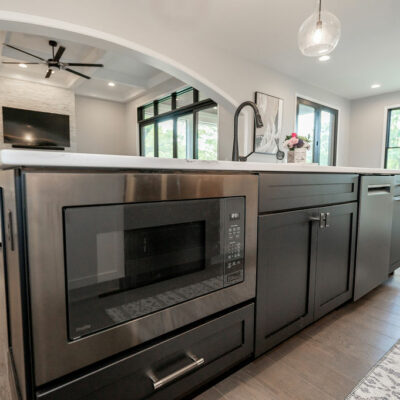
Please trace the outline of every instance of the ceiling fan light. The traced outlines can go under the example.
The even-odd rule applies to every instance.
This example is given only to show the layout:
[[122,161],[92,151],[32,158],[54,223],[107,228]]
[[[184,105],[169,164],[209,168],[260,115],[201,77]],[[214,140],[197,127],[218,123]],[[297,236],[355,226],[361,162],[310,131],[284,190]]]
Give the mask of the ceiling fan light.
[[317,2],[317,9],[311,16],[306,19],[300,27],[298,34],[298,46],[303,55],[311,57],[318,57],[322,55],[331,53],[335,48],[339,41],[341,33],[341,25],[339,19],[333,14],[328,11],[320,11],[320,4],[319,0]]
[[115,83],[113,82],[108,82],[108,86],[113,87],[115,87]]

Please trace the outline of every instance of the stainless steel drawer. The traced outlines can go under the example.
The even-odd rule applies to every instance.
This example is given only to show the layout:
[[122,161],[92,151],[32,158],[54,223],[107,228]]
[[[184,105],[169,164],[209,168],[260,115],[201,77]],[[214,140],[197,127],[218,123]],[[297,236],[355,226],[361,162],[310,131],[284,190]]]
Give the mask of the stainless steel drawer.
[[250,304],[237,310],[198,326],[176,336],[112,363],[52,389],[38,391],[37,398],[43,400],[111,400],[168,399],[177,399],[187,395],[208,381],[240,362],[251,356],[253,349],[254,305]]

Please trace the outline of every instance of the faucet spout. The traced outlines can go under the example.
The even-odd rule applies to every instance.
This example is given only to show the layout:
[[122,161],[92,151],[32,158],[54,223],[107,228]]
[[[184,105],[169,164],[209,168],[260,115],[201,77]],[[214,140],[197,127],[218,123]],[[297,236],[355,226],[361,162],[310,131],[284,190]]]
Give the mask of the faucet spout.
[[239,161],[239,157],[238,134],[238,121],[240,113],[244,107],[249,106],[253,109],[254,113],[256,127],[259,128],[263,127],[263,122],[257,106],[254,102],[250,101],[246,101],[239,105],[239,106],[236,111],[234,117],[234,133],[233,144],[232,161]]

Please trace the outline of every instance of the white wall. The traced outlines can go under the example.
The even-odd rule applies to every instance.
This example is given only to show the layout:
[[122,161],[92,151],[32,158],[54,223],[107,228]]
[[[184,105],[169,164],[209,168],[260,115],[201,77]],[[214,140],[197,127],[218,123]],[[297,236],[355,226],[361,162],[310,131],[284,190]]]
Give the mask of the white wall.
[[374,96],[361,99],[353,100],[351,104],[350,138],[349,155],[351,165],[365,167],[383,167],[384,163],[384,151],[386,132],[386,125],[387,109],[396,106],[400,106],[400,91]]
[[[76,133],[75,110],[75,94],[69,90],[48,85],[46,85],[20,80],[0,77],[0,107],[4,106],[31,110],[36,111],[46,112],[62,114],[70,116],[70,133],[71,151],[76,151]],[[0,111],[0,137],[3,137],[3,131],[2,114]],[[3,140],[0,140],[0,148],[12,147],[3,143]]]
[[125,112],[126,108],[125,104],[116,102],[103,100],[81,96],[77,96],[75,101],[76,107],[77,145],[77,151],[83,153],[120,154],[131,154],[126,147],[126,116]]
[[[169,18],[156,7],[147,6],[147,2],[125,2],[121,8],[106,0],[97,0],[95,10],[92,2],[84,2],[76,0],[55,3],[50,0],[42,0],[38,2],[28,2],[24,0],[2,0],[0,9],[45,17],[56,20],[60,18],[65,22],[105,32],[131,42],[137,43],[151,50],[176,61],[183,69],[192,71],[197,76],[204,77],[214,86],[219,88],[238,103],[254,98],[254,91],[261,91],[284,99],[283,135],[293,131],[295,116],[295,98],[297,93],[339,109],[339,130],[338,165],[346,165],[349,133],[349,101],[312,86],[298,82],[266,67],[234,56],[226,52],[212,48],[211,43],[204,43],[193,38],[190,34],[191,27],[187,25],[187,34],[183,35],[181,31],[177,31],[169,22]],[[228,159],[231,154],[233,131],[232,114],[221,109],[221,125],[220,159]],[[247,117],[246,129],[247,134],[246,141],[242,136],[242,155],[252,147],[252,118]],[[243,149],[243,142],[249,143],[248,149]],[[206,93],[206,87],[196,87]],[[266,159],[273,161],[274,157]]]

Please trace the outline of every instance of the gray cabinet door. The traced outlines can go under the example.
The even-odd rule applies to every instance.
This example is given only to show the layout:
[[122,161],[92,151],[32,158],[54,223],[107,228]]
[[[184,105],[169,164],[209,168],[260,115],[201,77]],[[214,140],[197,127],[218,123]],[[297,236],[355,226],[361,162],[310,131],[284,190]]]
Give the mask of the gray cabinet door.
[[259,217],[257,298],[256,303],[256,338],[255,355],[259,355],[303,328],[313,320],[316,249],[317,233],[320,224],[311,222],[311,217],[319,216],[318,209],[311,209],[261,216]]
[[355,244],[357,221],[357,203],[349,203],[340,205],[322,208],[318,211],[326,216],[326,226],[318,229],[318,244],[316,268],[315,303],[314,316],[316,320],[352,298],[353,293],[355,252]]

